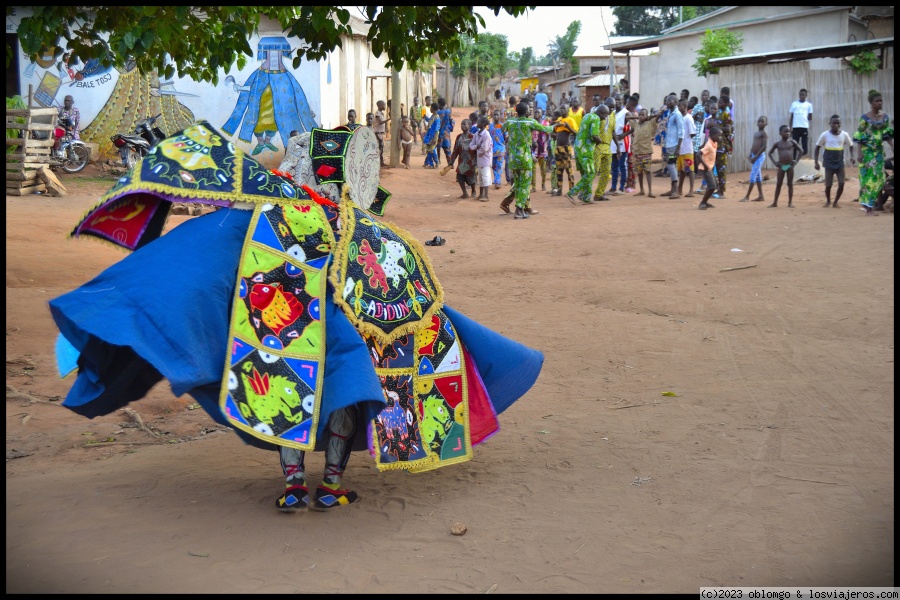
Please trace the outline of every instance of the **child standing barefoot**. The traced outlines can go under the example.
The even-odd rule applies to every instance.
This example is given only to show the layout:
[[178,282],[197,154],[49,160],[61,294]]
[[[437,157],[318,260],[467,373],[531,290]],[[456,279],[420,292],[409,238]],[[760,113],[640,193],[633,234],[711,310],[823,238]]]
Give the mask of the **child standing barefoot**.
[[778,158],[775,163],[778,170],[777,181],[773,203],[768,207],[777,207],[778,199],[784,179],[787,178],[788,198],[788,207],[792,209],[793,175],[793,169],[803,152],[802,148],[795,140],[791,139],[791,131],[787,125],[782,125],[779,130],[781,139],[774,144],[768,154],[771,159],[773,153],[777,148],[778,152]]
[[652,191],[652,175],[651,168],[653,139],[655,135],[657,126],[656,120],[649,117],[647,109],[642,108],[636,116],[627,116],[626,120],[637,120],[637,124],[632,126],[633,140],[631,147],[634,159],[635,175],[639,182],[640,192],[635,196],[645,196],[644,181],[646,175],[648,197],[656,198]]
[[713,174],[716,159],[718,143],[722,134],[722,129],[717,126],[711,126],[708,131],[708,135],[707,140],[701,148],[699,152],[700,163],[698,169],[698,173],[707,184],[704,193],[704,195],[697,209],[703,210],[715,207],[707,202],[717,189],[717,182],[716,178]]
[[404,116],[401,121],[400,136],[400,140],[403,151],[402,158],[402,163],[406,169],[409,169],[410,156],[412,145],[414,141],[414,131],[411,126],[409,116]]
[[758,130],[754,135],[752,146],[748,158],[752,164],[749,182],[749,186],[745,196],[739,202],[745,202],[750,201],[750,195],[753,189],[755,183],[758,190],[758,196],[751,201],[763,201],[764,197],[763,193],[761,169],[765,160],[765,148],[768,140],[765,128],[767,125],[767,117],[761,116],[757,120]]
[[838,186],[834,201],[834,207],[838,207],[838,203],[843,191],[845,178],[844,167],[844,148],[848,149],[852,165],[856,164],[852,150],[853,143],[848,133],[841,129],[841,120],[839,115],[833,115],[830,120],[830,129],[822,133],[817,142],[814,154],[815,168],[818,172],[820,168],[819,157],[820,149],[824,148],[825,183],[826,207],[831,206],[831,191],[833,179],[836,174],[838,181]]
[[[480,192],[477,199],[483,201],[488,201],[488,190],[491,184],[492,178],[493,141],[489,132],[487,131],[490,121],[486,116],[483,115],[478,118],[477,125],[477,131],[474,133],[469,146],[470,151],[476,152],[476,161]],[[507,207],[506,212],[510,212]]]

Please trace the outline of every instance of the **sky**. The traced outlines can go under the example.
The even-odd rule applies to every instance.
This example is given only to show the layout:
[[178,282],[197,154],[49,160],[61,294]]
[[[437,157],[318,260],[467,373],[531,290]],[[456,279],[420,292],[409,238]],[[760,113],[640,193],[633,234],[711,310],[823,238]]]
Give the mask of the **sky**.
[[[584,47],[587,36],[595,38],[599,36],[603,44],[607,43],[607,31],[613,30],[615,22],[611,7],[538,6],[524,15],[516,18],[501,10],[498,16],[485,7],[476,7],[475,12],[483,16],[486,26],[484,32],[507,35],[509,52],[521,52],[525,47],[532,46],[535,56],[542,56],[548,53],[547,45],[557,36],[564,35],[569,24],[576,19],[582,22],[582,28],[577,44]],[[596,40],[589,45],[597,46]]]

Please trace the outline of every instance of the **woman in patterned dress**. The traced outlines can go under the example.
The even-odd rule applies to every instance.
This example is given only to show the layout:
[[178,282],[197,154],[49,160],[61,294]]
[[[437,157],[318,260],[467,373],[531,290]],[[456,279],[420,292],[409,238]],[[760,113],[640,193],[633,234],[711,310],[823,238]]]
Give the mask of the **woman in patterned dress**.
[[887,141],[893,153],[893,130],[890,117],[882,111],[883,101],[882,94],[876,90],[870,90],[868,97],[871,110],[861,116],[857,132],[852,136],[858,145],[859,178],[860,182],[859,201],[867,216],[878,216],[874,209],[885,180],[883,143]]

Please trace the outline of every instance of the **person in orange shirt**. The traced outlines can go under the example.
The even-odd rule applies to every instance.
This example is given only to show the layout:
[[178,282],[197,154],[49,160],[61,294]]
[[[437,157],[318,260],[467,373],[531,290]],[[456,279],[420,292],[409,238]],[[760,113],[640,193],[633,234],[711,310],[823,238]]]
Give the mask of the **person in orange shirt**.
[[574,120],[568,117],[563,118],[563,110],[557,110],[553,124],[553,134],[555,141],[556,186],[550,193],[554,196],[562,196],[563,173],[567,174],[570,192],[575,185],[571,162],[572,154],[571,145],[574,140],[577,129]]
[[698,167],[698,173],[706,181],[706,190],[698,208],[702,210],[715,207],[707,202],[716,190],[717,183],[716,178],[713,173],[715,166],[718,143],[722,134],[722,129],[716,125],[709,128],[707,141],[701,148],[699,152],[700,158],[700,163]]

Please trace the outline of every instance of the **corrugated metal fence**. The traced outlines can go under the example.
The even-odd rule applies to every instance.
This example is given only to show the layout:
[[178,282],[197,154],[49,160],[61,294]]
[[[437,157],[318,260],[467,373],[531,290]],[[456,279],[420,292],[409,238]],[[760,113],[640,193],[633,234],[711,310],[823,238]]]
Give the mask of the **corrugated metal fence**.
[[[809,134],[809,151],[811,156],[820,134],[828,128],[831,115],[841,115],[843,129],[852,135],[856,131],[860,116],[870,109],[867,97],[869,89],[877,89],[883,94],[884,110],[892,120],[896,118],[894,103],[894,69],[881,69],[870,75],[860,76],[849,70],[810,70],[808,62],[799,61],[789,63],[744,65],[720,68],[720,74],[707,76],[708,88],[715,96],[723,84],[730,87],[735,104],[735,150],[729,161],[729,172],[748,171],[751,165],[747,159],[758,117],[763,115],[768,118],[769,149],[778,137],[778,130],[781,125],[788,124],[788,111],[792,102],[797,99],[800,88],[805,88],[809,91],[808,99],[814,108]],[[771,161],[767,160],[766,168],[772,168]]]

